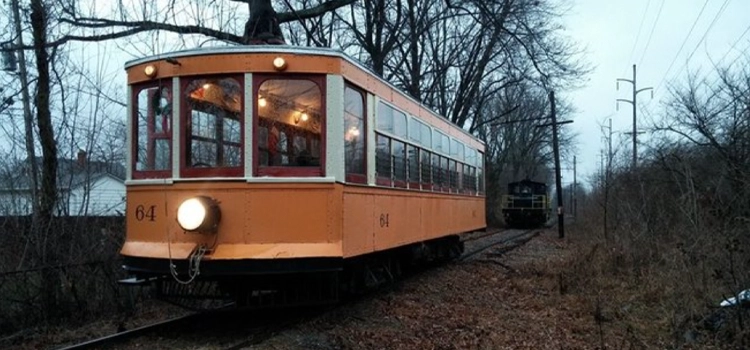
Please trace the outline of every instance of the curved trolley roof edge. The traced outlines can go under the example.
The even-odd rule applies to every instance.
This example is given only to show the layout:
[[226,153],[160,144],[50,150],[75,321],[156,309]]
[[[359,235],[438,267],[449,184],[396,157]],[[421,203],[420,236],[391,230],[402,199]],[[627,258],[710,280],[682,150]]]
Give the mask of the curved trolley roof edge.
[[275,53],[319,55],[340,58],[368,73],[397,92],[403,97],[420,106],[435,116],[446,121],[466,135],[485,146],[485,142],[435,111],[401,90],[390,82],[384,79],[367,67],[363,65],[357,60],[337,49],[327,48],[317,48],[283,45],[249,45],[247,46],[237,46],[215,47],[191,49],[176,51],[154,55],[132,60],[126,62],[123,68],[128,69],[137,65],[159,60],[208,55],[227,54],[260,53]]

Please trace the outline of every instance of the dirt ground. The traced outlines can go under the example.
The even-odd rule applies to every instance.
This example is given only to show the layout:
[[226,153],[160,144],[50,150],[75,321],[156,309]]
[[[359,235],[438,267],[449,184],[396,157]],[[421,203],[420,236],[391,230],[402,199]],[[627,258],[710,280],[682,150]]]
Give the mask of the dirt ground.
[[[499,255],[489,250],[468,261],[452,263],[431,269],[357,300],[336,307],[279,332],[257,344],[243,347],[247,349],[551,349],[672,349],[670,336],[663,324],[629,317],[628,323],[621,321],[623,311],[575,286],[569,276],[572,262],[579,253],[577,246],[566,239],[557,239],[557,231],[547,230],[519,248]],[[221,349],[245,339],[244,328],[221,335],[195,336],[158,334],[114,347],[120,349],[138,348],[169,349]],[[118,322],[112,321],[77,329],[60,329],[15,345],[16,348],[55,348],[64,338],[91,338],[95,334],[114,329]],[[141,312],[140,321],[147,320],[149,314],[174,316],[181,311],[148,304]],[[606,295],[609,291],[599,291],[597,295]]]
[[598,327],[596,308],[584,298],[568,294],[559,273],[575,250],[564,240],[558,240],[556,232],[546,231],[520,248],[497,257],[485,253],[472,261],[455,263],[428,271],[348,307],[338,309],[314,320],[287,331],[252,348],[265,349],[535,349],[594,349],[603,347],[616,348],[623,344],[621,336],[606,333]]

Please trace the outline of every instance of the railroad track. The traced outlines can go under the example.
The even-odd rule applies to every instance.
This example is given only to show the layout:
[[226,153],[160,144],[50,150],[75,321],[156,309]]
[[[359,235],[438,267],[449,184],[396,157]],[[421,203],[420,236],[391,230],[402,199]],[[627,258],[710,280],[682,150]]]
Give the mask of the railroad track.
[[[530,230],[526,230],[519,233],[511,234],[498,240],[487,243],[474,248],[471,250],[464,253],[457,261],[465,261],[472,257],[493,247],[499,248],[490,253],[496,255],[501,254],[519,247],[538,234],[538,230],[532,229]],[[477,240],[502,233],[508,230],[498,230],[494,232],[491,232],[464,240],[464,242]]]
[[132,338],[146,334],[168,326],[177,324],[181,322],[187,322],[198,317],[199,313],[195,312],[182,316],[157,322],[121,332],[86,341],[81,343],[60,348],[59,350],[77,350],[97,348],[101,348],[111,344],[120,342]]
[[470,234],[464,237],[462,237],[462,242],[468,242],[477,240],[490,236],[502,233],[508,230],[504,229],[491,229],[486,232],[482,233]]
[[[271,313],[266,318],[262,315],[254,314],[251,321],[233,334],[226,336],[235,338],[229,345],[223,344],[218,348],[229,350],[235,350],[263,343],[281,331],[320,314],[319,312],[307,312],[303,310],[298,310],[281,318],[278,313]],[[205,313],[196,312],[182,316],[95,339],[74,345],[66,346],[61,350],[73,350],[111,347],[116,344],[123,344],[134,338],[146,337],[157,332],[175,332],[188,334],[199,333],[182,330],[190,325],[200,324],[207,325],[206,327],[222,327],[204,319],[209,316]],[[466,261],[478,254],[494,248],[491,252],[487,252],[487,256],[497,256],[519,247],[538,234],[538,230],[527,230],[516,233],[511,230],[494,229],[490,231],[463,238],[461,242],[470,243],[471,247],[457,260],[461,262]],[[211,335],[213,331],[208,331],[208,338],[221,338],[222,335]],[[508,233],[500,237],[492,237]],[[488,240],[487,244],[481,240]]]
[[[230,311],[198,312],[106,336],[81,343],[61,348],[65,350],[74,349],[97,349],[108,348],[125,349],[133,347],[141,347],[145,344],[153,344],[154,341],[159,342],[158,338],[177,339],[185,339],[186,344],[169,344],[173,348],[191,347],[195,344],[211,345],[214,349],[236,350],[260,344],[282,331],[316,316],[320,314],[320,307],[299,308],[288,312],[281,313],[271,310],[266,310],[251,315],[246,313]],[[137,338],[140,344],[130,343]]]

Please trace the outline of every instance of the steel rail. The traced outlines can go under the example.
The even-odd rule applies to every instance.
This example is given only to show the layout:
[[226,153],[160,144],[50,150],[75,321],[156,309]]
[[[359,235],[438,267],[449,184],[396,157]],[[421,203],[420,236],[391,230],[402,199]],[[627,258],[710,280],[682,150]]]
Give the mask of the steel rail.
[[[457,261],[464,261],[470,257],[493,247],[506,243],[511,242],[521,237],[528,235],[533,235],[536,231],[535,229],[531,229],[522,232],[518,234],[505,238],[499,241],[490,243],[472,251],[464,253]],[[484,237],[489,236],[488,234]]]
[[141,335],[167,325],[190,319],[199,315],[199,313],[195,312],[189,314],[174,318],[142,326],[132,329],[98,338],[91,340],[57,349],[60,350],[74,350],[87,349],[95,347],[100,347],[104,345],[128,339],[136,336]]
[[490,231],[472,236],[465,237],[460,241],[464,242],[468,242],[484,238],[493,235],[501,233],[507,231],[507,229],[493,229]]
[[239,350],[247,347],[261,344],[283,330],[305,321],[309,319],[309,317],[301,317],[298,319],[291,320],[284,322],[263,326],[250,330],[251,334],[250,339],[248,339],[241,341],[223,349],[224,350]]

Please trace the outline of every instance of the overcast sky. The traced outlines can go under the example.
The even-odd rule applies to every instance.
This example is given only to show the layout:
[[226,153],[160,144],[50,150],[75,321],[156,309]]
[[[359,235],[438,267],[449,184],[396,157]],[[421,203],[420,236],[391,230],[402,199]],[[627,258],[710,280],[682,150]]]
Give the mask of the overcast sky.
[[[576,0],[570,12],[563,20],[568,36],[586,48],[585,59],[595,67],[584,88],[571,92],[561,92],[571,97],[578,111],[574,117],[573,129],[580,134],[578,148],[578,180],[582,181],[600,169],[600,152],[604,146],[603,134],[600,128],[611,116],[614,132],[629,132],[632,128],[632,106],[622,102],[616,111],[616,98],[632,99],[632,86],[621,82],[619,91],[616,90],[616,78],[632,79],[632,65],[637,64],[637,88],[654,87],[654,99],[647,90],[638,94],[638,119],[647,122],[650,114],[655,118],[662,114],[664,99],[668,97],[667,86],[672,82],[684,81],[689,71],[711,72],[714,63],[724,66],[731,63],[747,62],[750,51],[750,0]],[[632,154],[632,140],[629,135],[615,135],[613,145],[623,144],[622,152]],[[572,173],[565,170],[563,183],[572,182]],[[572,160],[562,168],[572,166]],[[649,135],[638,135],[645,139]],[[744,58],[736,59],[744,53]]]

